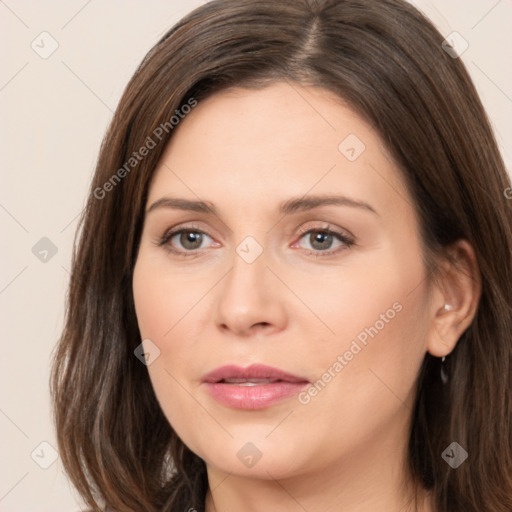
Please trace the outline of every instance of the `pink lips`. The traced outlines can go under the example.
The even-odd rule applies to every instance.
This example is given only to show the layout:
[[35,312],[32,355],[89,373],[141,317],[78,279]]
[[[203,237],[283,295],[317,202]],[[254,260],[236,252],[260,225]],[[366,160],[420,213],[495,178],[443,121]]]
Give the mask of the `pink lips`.
[[216,369],[204,376],[203,382],[211,396],[221,403],[230,407],[241,409],[262,409],[296,394],[310,382],[306,378],[299,377],[275,368],[259,364],[255,364],[245,368],[232,365],[224,366]]

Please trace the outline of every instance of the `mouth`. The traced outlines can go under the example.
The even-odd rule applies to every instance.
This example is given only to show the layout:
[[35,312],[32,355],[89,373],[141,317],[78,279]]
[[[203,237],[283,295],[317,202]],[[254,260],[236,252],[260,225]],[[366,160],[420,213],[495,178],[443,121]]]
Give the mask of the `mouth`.
[[307,379],[266,365],[255,364],[245,368],[232,365],[220,367],[207,374],[203,379],[203,383],[211,396],[223,405],[237,409],[261,409],[269,407],[296,394],[310,383]]
[[231,379],[223,379],[218,383],[232,384],[240,386],[256,386],[260,385],[271,384],[275,382],[284,382],[278,379],[273,380],[269,379],[238,379],[235,378]]

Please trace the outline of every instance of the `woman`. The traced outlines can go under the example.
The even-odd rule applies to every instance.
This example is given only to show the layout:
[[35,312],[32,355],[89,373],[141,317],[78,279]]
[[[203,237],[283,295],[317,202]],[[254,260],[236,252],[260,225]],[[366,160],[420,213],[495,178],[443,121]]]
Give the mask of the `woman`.
[[147,55],[125,90],[103,143],[74,256],[65,327],[55,358],[51,383],[61,458],[75,486],[93,510],[125,511],[242,510],[501,512],[512,510],[511,390],[512,330],[512,214],[507,194],[510,182],[481,102],[460,59],[443,48],[443,37],[414,7],[400,0],[213,1],[193,11],[170,30]]

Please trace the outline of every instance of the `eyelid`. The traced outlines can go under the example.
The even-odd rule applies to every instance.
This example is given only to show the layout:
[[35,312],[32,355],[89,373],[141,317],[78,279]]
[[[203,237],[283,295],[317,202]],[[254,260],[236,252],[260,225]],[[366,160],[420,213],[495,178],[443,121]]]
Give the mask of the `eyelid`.
[[353,240],[355,244],[356,237],[349,231],[342,228],[334,227],[329,223],[325,222],[320,226],[316,225],[310,226],[309,223],[305,226],[300,226],[299,231],[302,235],[311,231],[324,231],[339,235],[345,238]]
[[168,251],[185,257],[196,256],[201,252],[205,249],[199,249],[188,251],[173,248],[168,242],[173,238],[183,232],[195,232],[204,235],[213,240],[211,236],[197,225],[193,224],[188,224],[184,225],[180,225],[172,227],[166,230],[163,235],[158,237],[155,241],[157,246],[164,246]]
[[[299,228],[300,234],[299,241],[307,234],[313,232],[320,232],[327,233],[338,238],[342,245],[337,248],[324,251],[319,251],[304,249],[308,255],[312,255],[316,257],[324,257],[335,256],[339,253],[348,249],[351,247],[356,245],[356,238],[349,231],[338,228],[333,228],[328,222],[321,226],[308,226]],[[294,242],[295,245],[298,242]]]
[[183,231],[191,231],[196,232],[210,236],[200,226],[193,224],[179,225],[174,226],[165,230],[164,234],[159,238],[161,242],[165,239],[169,240],[168,239]]
[[[343,245],[339,248],[322,251],[318,251],[305,249],[306,253],[316,257],[329,256],[333,256],[342,251],[347,249],[356,244],[354,236],[347,230],[343,230],[339,228],[333,228],[329,223],[325,223],[321,226],[316,225],[302,226],[298,230],[300,234],[299,238],[293,244],[302,239],[307,234],[313,232],[323,232],[336,237]],[[205,249],[197,249],[188,251],[172,248],[168,242],[177,235],[187,231],[199,233],[213,239],[209,234],[198,226],[193,224],[187,224],[182,226],[180,225],[167,229],[162,236],[157,238],[155,242],[157,246],[166,246],[166,249],[175,254],[186,257],[191,257],[200,255]]]

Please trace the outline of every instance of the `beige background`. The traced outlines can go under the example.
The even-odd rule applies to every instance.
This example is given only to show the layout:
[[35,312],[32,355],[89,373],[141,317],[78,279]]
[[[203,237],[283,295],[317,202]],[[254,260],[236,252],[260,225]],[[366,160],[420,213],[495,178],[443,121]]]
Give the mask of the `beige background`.
[[[0,0],[2,64],[0,72],[1,159],[0,222],[2,241],[0,276],[1,338],[2,342],[0,402],[1,461],[0,478],[0,512],[71,512],[80,510],[80,504],[64,475],[58,454],[52,451],[56,444],[50,415],[48,385],[50,355],[62,326],[66,288],[68,281],[73,237],[101,140],[124,87],[141,59],[163,33],[188,11],[204,2],[197,0],[153,0],[149,1],[93,0],[72,1]],[[462,56],[475,82],[492,121],[509,170],[512,153],[512,39],[510,34],[512,4],[510,0],[420,0],[413,2],[431,18],[445,36],[456,30],[470,45]],[[42,237],[48,238],[58,251],[53,256],[48,241],[39,242]],[[52,50],[52,44],[59,47],[49,57],[43,53]]]

